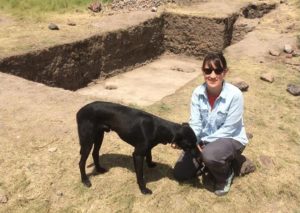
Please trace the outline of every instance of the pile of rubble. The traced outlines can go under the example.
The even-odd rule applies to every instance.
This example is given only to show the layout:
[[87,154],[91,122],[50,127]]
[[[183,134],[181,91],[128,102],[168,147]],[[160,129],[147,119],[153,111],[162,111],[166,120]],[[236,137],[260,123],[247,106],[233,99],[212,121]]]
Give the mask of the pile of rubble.
[[158,7],[165,4],[174,4],[183,5],[190,4],[198,2],[204,2],[208,0],[112,0],[112,2],[107,4],[102,4],[100,0],[92,0],[90,6],[87,8],[94,12],[99,12],[104,10],[106,11],[125,12],[135,11],[139,10],[142,11],[151,10],[152,12],[156,12]]
[[176,3],[176,0],[113,0],[111,4],[111,9],[115,11],[119,11],[121,10],[125,11],[144,10],[148,10],[152,8],[156,8],[164,4],[169,3]]

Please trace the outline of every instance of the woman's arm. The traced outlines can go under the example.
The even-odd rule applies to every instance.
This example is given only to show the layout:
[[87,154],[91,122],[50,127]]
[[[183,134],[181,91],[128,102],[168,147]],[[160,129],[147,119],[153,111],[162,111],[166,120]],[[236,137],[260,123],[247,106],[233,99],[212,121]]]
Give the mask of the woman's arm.
[[190,117],[189,124],[190,126],[193,130],[195,134],[197,139],[197,143],[200,143],[201,139],[200,137],[202,130],[202,123],[200,113],[200,104],[199,97],[195,91],[194,90],[191,100],[190,113]]

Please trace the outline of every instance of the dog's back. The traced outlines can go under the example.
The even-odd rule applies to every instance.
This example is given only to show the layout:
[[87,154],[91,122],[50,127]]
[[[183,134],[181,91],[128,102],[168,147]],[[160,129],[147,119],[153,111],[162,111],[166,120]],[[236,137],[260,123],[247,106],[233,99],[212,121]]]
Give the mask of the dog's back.
[[[96,128],[100,130],[102,129],[105,131],[113,130],[125,141],[132,145],[136,144],[136,141],[142,139],[140,138],[146,136],[141,134],[144,132],[136,130],[142,126],[147,128],[149,133],[153,131],[153,127],[158,121],[163,122],[167,122],[166,121],[151,114],[143,111],[125,106],[119,104],[107,102],[97,101],[86,105],[79,110],[77,114],[77,118],[78,128],[85,123],[89,122]],[[135,132],[134,138],[131,136],[134,135],[129,133]]]

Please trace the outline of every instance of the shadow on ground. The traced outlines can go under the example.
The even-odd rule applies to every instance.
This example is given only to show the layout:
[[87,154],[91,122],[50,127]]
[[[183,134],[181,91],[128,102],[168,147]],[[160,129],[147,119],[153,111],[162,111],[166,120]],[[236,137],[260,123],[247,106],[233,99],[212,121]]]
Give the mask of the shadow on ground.
[[[126,168],[127,169],[134,173],[135,173],[132,156],[125,155],[121,154],[105,154],[101,155],[99,160],[100,162],[101,167],[102,166],[109,171],[111,168],[118,167]],[[155,162],[157,164],[156,167],[152,168],[148,168],[145,161],[144,166],[144,170],[145,178],[146,182],[154,182],[166,177],[172,180],[174,180],[174,178],[172,172],[172,167],[166,164]],[[94,169],[92,172],[87,175],[89,176],[93,175],[97,175],[97,174]],[[90,167],[94,166],[93,162],[92,164],[87,165]]]
[[[111,168],[118,167],[126,168],[135,174],[133,163],[133,159],[131,156],[120,154],[102,154],[99,159],[101,166],[102,166],[109,171]],[[170,179],[175,181],[173,174],[173,168],[169,165],[163,163],[155,162],[157,165],[153,168],[148,168],[145,161],[144,165],[144,169],[145,179],[146,183],[154,182],[166,177]],[[179,182],[180,185],[189,185],[189,186],[201,189],[205,189],[212,192],[214,183],[210,178],[212,177],[206,174],[201,177],[196,177],[186,181]],[[91,176],[95,176],[99,174],[94,170],[86,175]],[[88,165],[88,167],[93,167],[94,165],[93,163]]]

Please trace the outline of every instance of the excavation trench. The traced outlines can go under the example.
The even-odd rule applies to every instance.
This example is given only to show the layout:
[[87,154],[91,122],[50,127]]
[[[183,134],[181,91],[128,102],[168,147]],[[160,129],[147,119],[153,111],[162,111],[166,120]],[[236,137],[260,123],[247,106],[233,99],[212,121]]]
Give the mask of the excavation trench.
[[23,54],[0,59],[0,71],[19,76],[32,81],[39,82],[54,87],[58,87],[70,90],[77,90],[86,86],[95,79],[104,78],[118,74],[139,67],[148,62],[155,59],[165,52],[170,52],[200,58],[208,52],[218,52],[230,45],[232,41],[238,42],[242,38],[241,33],[248,30],[235,25],[237,19],[244,18],[253,18],[257,13],[259,18],[264,14],[275,8],[275,6],[249,6],[242,9],[242,13],[238,11],[225,17],[215,18],[211,18],[166,12],[160,15],[149,19],[137,25],[124,29],[116,30],[99,34],[83,40],[39,50]]

